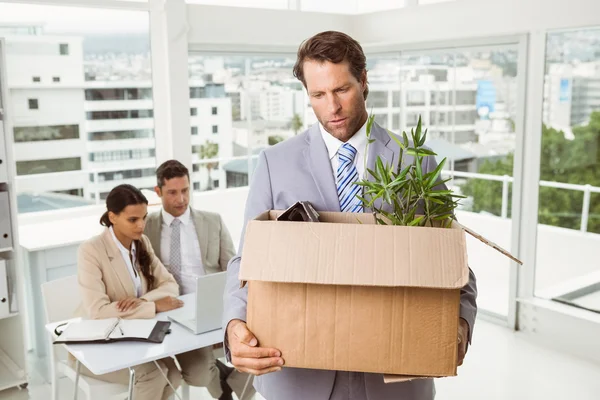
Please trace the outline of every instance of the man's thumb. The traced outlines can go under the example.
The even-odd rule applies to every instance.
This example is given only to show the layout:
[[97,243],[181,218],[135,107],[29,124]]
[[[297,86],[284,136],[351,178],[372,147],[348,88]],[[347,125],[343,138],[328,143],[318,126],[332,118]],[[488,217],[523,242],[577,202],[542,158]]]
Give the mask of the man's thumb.
[[257,340],[249,329],[248,329],[246,324],[239,324],[239,336],[243,343],[244,343],[252,347],[253,347],[257,346],[258,342]]

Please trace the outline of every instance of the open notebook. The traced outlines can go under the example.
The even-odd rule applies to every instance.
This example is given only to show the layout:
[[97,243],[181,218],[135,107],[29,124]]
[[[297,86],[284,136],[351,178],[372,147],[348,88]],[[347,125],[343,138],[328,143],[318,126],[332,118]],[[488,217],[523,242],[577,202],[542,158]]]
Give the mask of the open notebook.
[[59,334],[55,344],[63,343],[68,344],[93,343],[102,343],[122,341],[140,341],[156,343],[162,343],[170,325],[168,321],[143,320],[137,319],[129,320],[125,320],[118,318],[108,318],[110,319],[92,320],[85,320],[73,321],[67,324],[63,331]]

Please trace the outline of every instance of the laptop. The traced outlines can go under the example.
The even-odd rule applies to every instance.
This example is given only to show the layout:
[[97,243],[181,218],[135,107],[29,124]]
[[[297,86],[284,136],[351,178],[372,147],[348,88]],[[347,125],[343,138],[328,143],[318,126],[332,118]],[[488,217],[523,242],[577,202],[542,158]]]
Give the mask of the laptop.
[[196,299],[195,310],[178,314],[176,313],[169,316],[169,319],[183,326],[195,334],[200,334],[216,330],[221,328],[223,312],[223,297],[225,289],[226,279],[226,272],[218,272],[220,273],[210,274],[196,278]]

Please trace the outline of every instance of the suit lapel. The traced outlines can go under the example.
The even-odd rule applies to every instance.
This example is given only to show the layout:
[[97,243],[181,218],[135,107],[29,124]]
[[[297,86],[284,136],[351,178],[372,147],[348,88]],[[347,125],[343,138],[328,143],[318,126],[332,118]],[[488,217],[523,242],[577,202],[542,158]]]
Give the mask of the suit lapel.
[[209,234],[208,224],[206,223],[205,218],[201,212],[190,209],[191,216],[196,232],[201,254],[202,261],[202,265],[206,268],[206,263],[209,238],[208,236]]
[[337,191],[326,146],[321,136],[319,124],[315,123],[310,129],[307,136],[307,147],[304,152],[305,158],[307,162],[308,168],[314,180],[325,205],[328,211],[340,212],[340,206]]
[[162,231],[163,219],[162,212],[162,209],[155,214],[150,215],[148,223],[149,223],[149,230],[147,235],[150,241],[154,251],[158,258],[165,263],[169,260],[163,260],[161,251]]
[[110,230],[106,229],[103,235],[102,239],[104,243],[111,266],[116,274],[127,297],[137,297],[136,290],[127,266],[119,249],[113,239]]
[[[375,139],[375,141],[368,144],[367,165],[368,169],[375,171],[376,160],[379,156],[384,165],[389,164],[393,165],[394,169],[397,167],[394,164],[395,154],[394,150],[390,147],[393,143],[387,131],[374,122],[371,133],[371,139]],[[373,181],[374,179],[371,174],[365,171],[365,176],[369,181]],[[379,199],[375,201],[375,207],[380,208],[383,200]],[[371,209],[365,209],[364,212],[371,212]]]

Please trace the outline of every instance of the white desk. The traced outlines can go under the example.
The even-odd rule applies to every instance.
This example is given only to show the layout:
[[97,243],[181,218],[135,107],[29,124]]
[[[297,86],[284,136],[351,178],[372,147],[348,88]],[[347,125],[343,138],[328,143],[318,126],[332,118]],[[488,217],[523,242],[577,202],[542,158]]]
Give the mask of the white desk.
[[[137,365],[173,356],[197,349],[223,342],[224,335],[221,329],[198,335],[195,335],[190,331],[175,322],[171,322],[171,333],[167,335],[161,344],[138,342],[123,342],[119,343],[64,345],[67,351],[71,354],[93,373],[99,375],[133,367]],[[184,301],[184,308],[158,314],[155,319],[165,321],[170,313],[188,311],[193,312],[195,294],[190,294],[179,297]],[[54,330],[62,321],[45,325],[48,333],[54,337]]]

